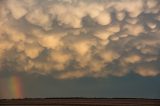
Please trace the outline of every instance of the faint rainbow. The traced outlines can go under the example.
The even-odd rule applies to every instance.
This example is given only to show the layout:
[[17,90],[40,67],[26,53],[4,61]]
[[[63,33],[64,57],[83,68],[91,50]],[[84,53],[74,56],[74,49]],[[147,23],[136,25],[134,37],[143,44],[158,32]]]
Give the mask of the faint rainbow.
[[21,79],[17,76],[12,76],[9,80],[9,85],[10,93],[9,93],[11,97],[16,99],[21,98],[23,98],[23,94],[22,89]]

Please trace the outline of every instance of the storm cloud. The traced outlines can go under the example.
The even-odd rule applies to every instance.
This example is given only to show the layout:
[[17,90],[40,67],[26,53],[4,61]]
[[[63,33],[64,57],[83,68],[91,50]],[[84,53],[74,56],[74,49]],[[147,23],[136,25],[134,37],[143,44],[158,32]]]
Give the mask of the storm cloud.
[[134,73],[144,77],[152,77],[160,75],[160,2],[157,0],[1,0],[0,3],[0,71],[5,71],[6,68],[13,71],[24,71],[28,73],[34,73],[46,75],[49,74],[58,79],[68,79],[86,77],[99,77],[116,76],[121,77],[130,73]]

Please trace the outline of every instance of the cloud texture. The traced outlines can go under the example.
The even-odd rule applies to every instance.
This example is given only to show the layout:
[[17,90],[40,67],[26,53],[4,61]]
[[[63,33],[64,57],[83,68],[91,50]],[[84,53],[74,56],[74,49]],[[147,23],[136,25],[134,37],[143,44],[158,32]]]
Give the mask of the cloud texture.
[[145,77],[152,76],[156,76],[160,75],[160,2],[157,0],[99,0],[29,0],[0,0],[0,70],[3,71],[7,69],[14,71],[23,71],[31,73],[36,73],[45,75],[49,74],[58,79],[67,79],[85,77],[96,77],[119,76],[124,76],[130,73],[134,73]]

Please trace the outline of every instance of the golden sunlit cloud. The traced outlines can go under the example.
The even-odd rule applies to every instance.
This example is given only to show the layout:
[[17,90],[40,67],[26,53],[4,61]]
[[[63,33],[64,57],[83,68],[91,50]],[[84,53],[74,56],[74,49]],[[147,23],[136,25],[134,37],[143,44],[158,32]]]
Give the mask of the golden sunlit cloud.
[[[3,68],[8,67],[17,71],[23,71],[31,73],[36,73],[45,75],[48,74],[52,74],[54,78],[63,79],[78,78],[90,76],[93,77],[120,76],[124,76],[131,71],[141,76],[159,76],[160,68],[157,64],[160,62],[159,58],[160,44],[160,13],[159,15],[160,7],[159,8],[160,2],[157,0],[111,0],[101,0],[101,3],[96,0],[91,1],[89,0],[19,0],[1,0],[0,3],[0,70],[4,71]],[[155,62],[155,65],[147,69],[139,65],[143,64],[147,64]]]

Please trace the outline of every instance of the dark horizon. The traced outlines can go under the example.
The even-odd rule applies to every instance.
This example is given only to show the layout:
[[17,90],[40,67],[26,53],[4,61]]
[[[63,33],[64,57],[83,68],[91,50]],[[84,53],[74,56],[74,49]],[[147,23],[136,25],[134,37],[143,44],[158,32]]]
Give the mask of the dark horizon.
[[138,106],[136,105],[145,106],[159,106],[160,104],[160,99],[117,99],[119,98],[115,99],[111,98],[106,99],[102,98],[96,99],[98,98],[86,98],[88,99],[84,98],[55,98],[51,99],[26,99],[16,100],[18,99],[14,100],[0,100],[0,105],[9,106],[11,105],[15,106],[13,105],[25,106],[23,105],[32,106],[39,105],[48,106],[50,105],[55,106],[53,105],[58,106],[82,106],[80,105],[85,106],[91,106],[89,105],[93,106],[95,105],[102,106],[123,106],[121,105],[126,106]]

